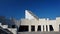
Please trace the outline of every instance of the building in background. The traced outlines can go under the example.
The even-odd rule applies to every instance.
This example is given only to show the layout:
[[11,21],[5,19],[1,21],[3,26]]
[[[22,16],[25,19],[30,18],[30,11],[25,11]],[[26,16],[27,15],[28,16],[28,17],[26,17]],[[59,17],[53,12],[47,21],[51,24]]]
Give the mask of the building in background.
[[[31,12],[31,11],[28,10],[25,10],[25,18],[22,18],[19,23],[16,23],[19,24],[18,26],[21,26],[19,27],[19,31],[22,31],[23,32],[24,31],[25,32],[25,31],[29,31],[29,32],[35,31],[36,33],[38,31],[44,32],[45,31],[45,32],[47,31],[50,32],[50,31],[54,31],[57,32],[60,31],[60,17],[57,17],[56,20],[49,20],[49,18],[47,18],[47,19],[43,18],[42,19],[37,17],[36,15]],[[20,23],[20,24],[19,23]]]
[[[4,33],[6,34],[18,34],[18,32],[39,32],[37,31],[42,32],[51,32],[49,31],[59,32],[60,30],[60,17],[57,17],[56,20],[49,20],[49,18],[45,19],[47,18],[42,18],[42,19],[38,17],[30,11],[29,10],[25,10],[25,18],[21,18],[20,20],[17,20],[13,18],[7,19],[4,18],[6,17],[0,17],[0,23],[1,21],[0,26],[0,30],[1,34],[5,34]],[[5,32],[3,33],[1,32]]]

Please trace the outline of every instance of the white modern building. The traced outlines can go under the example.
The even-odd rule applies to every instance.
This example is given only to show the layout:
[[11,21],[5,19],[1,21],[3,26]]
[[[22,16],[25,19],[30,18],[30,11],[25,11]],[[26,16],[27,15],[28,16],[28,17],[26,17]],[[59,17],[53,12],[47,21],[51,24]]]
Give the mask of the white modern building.
[[[32,32],[33,31],[38,32],[36,31],[44,32],[49,31],[47,32],[53,31],[57,32],[60,31],[60,17],[56,17],[56,20],[49,20],[49,18],[45,19],[45,18],[40,19],[42,18],[39,18],[30,11],[29,10],[25,10],[25,18],[23,18],[20,20],[21,21],[16,24],[19,26],[20,26],[19,29],[19,31],[23,31],[26,32],[24,31]],[[20,23],[20,24],[19,25],[19,23]]]
[[[51,32],[49,31],[59,32],[60,30],[60,17],[58,17],[54,20],[49,20],[49,18],[45,19],[47,18],[39,18],[30,11],[29,10],[25,10],[25,18],[21,18],[20,20],[14,20],[15,24],[19,29],[18,30],[20,31],[17,31],[17,28],[8,28],[8,25],[2,25],[2,23],[0,23],[0,32],[1,30],[5,32],[5,31],[8,33],[9,33],[7,30],[9,30],[10,32],[11,33],[12,31],[12,34],[17,34],[19,32],[27,32],[25,31],[30,32],[39,32],[37,31],[42,32]],[[8,29],[6,30],[4,29]]]

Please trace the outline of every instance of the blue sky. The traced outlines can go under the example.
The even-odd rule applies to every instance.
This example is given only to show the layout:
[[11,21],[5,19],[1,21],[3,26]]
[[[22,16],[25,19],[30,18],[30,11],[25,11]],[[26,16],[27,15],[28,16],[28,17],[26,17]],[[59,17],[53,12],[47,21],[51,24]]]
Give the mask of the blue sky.
[[48,18],[53,19],[57,17],[60,17],[60,0],[0,0],[0,16],[4,16],[8,18],[11,17],[13,17],[17,19],[24,18],[24,11],[27,9],[31,11],[35,14],[40,18]]

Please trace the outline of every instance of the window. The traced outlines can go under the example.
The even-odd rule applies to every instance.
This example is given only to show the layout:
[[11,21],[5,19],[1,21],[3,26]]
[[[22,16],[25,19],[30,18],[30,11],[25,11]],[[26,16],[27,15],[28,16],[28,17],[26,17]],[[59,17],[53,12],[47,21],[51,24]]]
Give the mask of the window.
[[31,31],[35,31],[35,26],[33,24],[31,27]]
[[26,25],[20,25],[19,30],[19,32],[23,32],[28,31],[28,26]]
[[43,26],[43,32],[44,30],[44,24]]
[[50,29],[50,31],[54,31],[54,30],[52,25],[49,25]]
[[46,24],[46,31],[48,31],[48,28]]
[[38,25],[38,31],[41,31],[41,25]]

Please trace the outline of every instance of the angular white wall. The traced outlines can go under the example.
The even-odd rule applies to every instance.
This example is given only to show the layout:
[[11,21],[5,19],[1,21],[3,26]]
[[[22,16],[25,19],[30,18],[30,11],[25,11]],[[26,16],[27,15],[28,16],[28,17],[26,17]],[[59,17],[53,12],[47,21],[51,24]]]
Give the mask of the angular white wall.
[[32,17],[32,14],[28,13],[31,11],[25,10],[25,19],[30,19],[28,20],[35,19],[33,15]]

